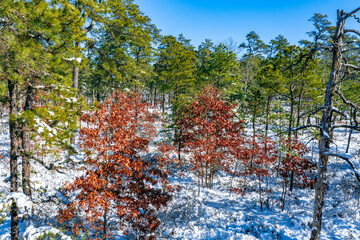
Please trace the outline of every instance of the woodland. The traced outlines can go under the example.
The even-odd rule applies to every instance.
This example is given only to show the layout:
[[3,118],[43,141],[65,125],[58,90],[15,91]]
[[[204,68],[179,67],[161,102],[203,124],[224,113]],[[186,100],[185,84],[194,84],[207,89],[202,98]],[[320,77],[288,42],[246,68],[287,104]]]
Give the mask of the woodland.
[[360,9],[337,10],[337,21],[332,23],[320,12],[308,17],[314,28],[308,32],[308,39],[293,45],[281,34],[266,44],[255,31],[248,32],[245,42],[238,44],[232,41],[216,43],[207,38],[198,46],[193,46],[185,36],[162,35],[160,31],[132,0],[0,0],[0,240],[11,239],[318,239],[360,239],[360,160],[359,109],[360,31],[346,27],[349,22],[360,24]]

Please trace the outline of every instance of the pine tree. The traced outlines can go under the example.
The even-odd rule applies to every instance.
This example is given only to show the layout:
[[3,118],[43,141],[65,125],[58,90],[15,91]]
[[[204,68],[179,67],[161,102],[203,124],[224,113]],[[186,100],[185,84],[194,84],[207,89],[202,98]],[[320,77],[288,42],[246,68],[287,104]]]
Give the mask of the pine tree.
[[[0,11],[0,25],[2,29],[0,35],[2,46],[0,54],[1,76],[7,83],[9,95],[10,111],[9,121],[11,145],[10,163],[11,169],[11,192],[19,191],[17,182],[18,168],[17,163],[18,157],[22,156],[22,184],[23,192],[31,197],[30,180],[30,160],[33,154],[30,144],[30,134],[36,114],[35,110],[39,95],[39,91],[52,89],[67,84],[65,59],[73,50],[73,41],[81,36],[78,29],[83,22],[82,18],[76,17],[77,11],[66,0],[54,1],[33,0],[35,1],[2,1]],[[13,200],[11,210],[11,236],[13,240],[19,238],[17,203]],[[24,95],[25,105],[20,104]],[[44,98],[43,102],[49,101]],[[22,140],[22,146],[19,145]]]
[[213,46],[212,42],[208,40],[200,46],[197,52],[198,58],[198,74],[197,85],[201,86],[212,85],[220,90],[229,89],[229,87],[238,82],[239,75],[238,70],[239,68],[235,53],[229,50],[225,45],[221,43],[217,46]]
[[195,82],[195,72],[196,68],[195,61],[195,52],[192,46],[187,41],[180,37],[181,42],[172,35],[162,37],[159,47],[158,58],[154,66],[157,77],[157,85],[163,94],[162,99],[162,105],[164,110],[165,100],[165,94],[173,95],[172,99],[176,99],[180,94],[187,94],[193,90]]
[[127,88],[142,89],[153,76],[151,63],[154,55],[154,44],[158,36],[158,29],[151,23],[151,19],[142,13],[137,5],[131,0],[116,1],[114,0],[109,0],[104,3],[107,13],[101,23],[99,28],[94,30],[92,33],[97,39],[89,49],[91,58],[88,76],[84,78],[82,85],[82,91],[88,96],[96,95],[99,100],[110,95],[114,90]]

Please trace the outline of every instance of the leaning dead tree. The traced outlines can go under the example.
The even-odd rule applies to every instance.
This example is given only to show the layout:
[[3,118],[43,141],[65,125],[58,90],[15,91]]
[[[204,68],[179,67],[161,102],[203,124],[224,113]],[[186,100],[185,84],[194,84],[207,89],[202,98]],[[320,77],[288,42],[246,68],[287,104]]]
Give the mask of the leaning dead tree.
[[[318,112],[322,111],[322,119],[320,124],[310,124],[292,130],[298,130],[311,127],[315,127],[320,131],[319,150],[319,161],[317,173],[317,177],[315,187],[315,196],[313,218],[311,232],[311,240],[316,240],[320,239],[322,220],[322,215],[324,204],[324,200],[326,188],[326,177],[328,161],[330,156],[334,156],[344,160],[348,163],[356,178],[360,181],[360,173],[358,173],[355,166],[351,161],[351,156],[347,152],[341,153],[332,150],[331,145],[332,141],[331,136],[335,128],[343,128],[360,131],[360,127],[357,120],[358,105],[346,99],[340,90],[340,83],[345,75],[352,71],[359,71],[360,67],[348,63],[342,54],[349,50],[345,48],[352,42],[343,41],[347,34],[354,34],[360,37],[360,31],[352,29],[345,29],[345,23],[348,18],[353,17],[359,22],[359,19],[355,15],[360,9],[358,8],[348,14],[342,10],[337,12],[337,20],[335,33],[332,37],[332,41],[331,46],[326,46],[326,49],[332,52],[332,61],[331,72],[327,83],[325,95],[324,105],[310,113],[308,117]],[[334,99],[336,95],[352,110],[350,116],[338,110],[334,105]],[[335,124],[335,115],[340,115],[350,120],[350,124]]]

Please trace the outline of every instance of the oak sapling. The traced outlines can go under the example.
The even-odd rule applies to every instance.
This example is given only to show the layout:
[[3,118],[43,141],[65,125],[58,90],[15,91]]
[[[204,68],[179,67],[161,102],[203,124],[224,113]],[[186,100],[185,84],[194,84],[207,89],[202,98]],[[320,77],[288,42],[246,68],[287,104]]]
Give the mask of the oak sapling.
[[202,185],[211,188],[213,185],[213,180],[216,173],[220,170],[230,172],[238,158],[242,157],[245,139],[243,135],[243,121],[236,118],[235,105],[224,101],[220,92],[209,86],[203,90],[201,95],[198,96],[190,103],[183,110],[181,118],[177,118],[175,125],[181,129],[181,138],[176,138],[182,140],[182,150],[190,154],[189,161],[191,165],[191,170],[197,174]]
[[157,210],[166,205],[171,198],[170,192],[172,188],[167,182],[167,171],[163,169],[167,160],[165,156],[159,157],[149,157],[149,144],[155,133],[152,116],[147,110],[146,103],[142,102],[139,94],[118,92],[98,106],[97,110],[84,114],[81,118],[83,125],[80,131],[81,143],[86,155],[84,161],[86,168],[86,173],[72,182],[66,184],[67,195],[75,198],[59,213],[60,223],[71,221],[71,228],[75,236],[85,232],[91,232],[97,238],[107,239],[111,237],[113,230],[122,230],[127,235],[131,228],[137,237],[150,239],[155,238],[155,231],[160,223],[157,214]]

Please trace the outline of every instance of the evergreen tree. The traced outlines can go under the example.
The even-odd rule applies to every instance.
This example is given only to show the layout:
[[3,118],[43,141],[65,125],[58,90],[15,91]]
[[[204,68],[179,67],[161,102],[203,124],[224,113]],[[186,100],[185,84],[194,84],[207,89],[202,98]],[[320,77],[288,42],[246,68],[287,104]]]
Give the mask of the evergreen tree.
[[[73,42],[83,37],[79,29],[84,20],[80,18],[77,9],[66,0],[52,1],[39,0],[29,1],[12,1],[2,1],[0,9],[0,25],[1,29],[0,36],[1,47],[0,66],[0,76],[7,83],[10,107],[10,116],[9,121],[11,145],[10,161],[11,175],[11,192],[17,192],[19,188],[17,182],[18,168],[17,163],[18,157],[22,156],[22,186],[24,194],[31,197],[30,180],[30,161],[33,157],[33,150],[30,145],[31,137],[31,131],[38,126],[35,125],[36,119],[43,119],[37,107],[52,104],[53,116],[58,117],[65,111],[63,107],[57,107],[55,103],[51,100],[52,94],[44,94],[54,89],[63,89],[71,83],[70,73],[66,71],[68,67],[65,59],[74,52]],[[11,207],[11,236],[13,240],[19,238],[18,217],[18,208],[13,200]],[[60,121],[51,121],[51,129],[63,126]],[[72,115],[64,114],[70,123]],[[61,135],[61,130],[56,133],[52,135]],[[45,138],[46,142],[51,142],[50,138]]]
[[164,110],[165,100],[165,94],[174,95],[168,99],[175,99],[182,94],[187,94],[191,92],[194,87],[195,82],[196,60],[195,52],[193,48],[186,39],[180,36],[179,40],[170,35],[171,36],[163,36],[159,46],[158,58],[154,66],[157,77],[157,85],[163,95],[162,98],[162,105]]
[[210,62],[208,80],[210,84],[219,89],[223,88],[228,89],[232,84],[237,82],[238,78],[238,63],[236,59],[236,54],[231,51],[229,51],[227,47],[221,43],[215,47],[213,52],[210,55]]
[[248,87],[254,83],[254,79],[259,69],[262,60],[267,50],[267,46],[254,31],[252,31],[246,35],[247,42],[244,42],[239,45],[239,49],[247,51],[242,58],[240,62],[240,72],[242,73],[241,80],[243,83],[243,92],[247,92]]
[[89,96],[96,95],[98,99],[108,96],[112,91],[126,87],[137,88],[143,88],[153,76],[151,64],[153,60],[154,50],[154,44],[158,36],[158,30],[151,22],[150,18],[144,15],[136,4],[131,0],[116,1],[114,0],[108,0],[105,4],[107,11],[106,18],[102,20],[102,23],[98,29],[94,30],[94,34],[97,38],[96,43],[90,48],[89,55],[93,55],[88,75],[82,84],[83,90]]
[[210,74],[212,57],[211,56],[214,51],[215,46],[213,42],[209,39],[205,39],[205,41],[200,44],[196,52],[197,63],[196,82],[197,86],[201,88],[209,83],[209,78]]

